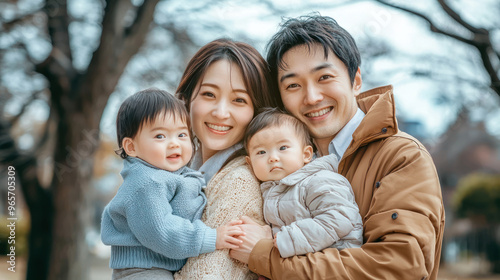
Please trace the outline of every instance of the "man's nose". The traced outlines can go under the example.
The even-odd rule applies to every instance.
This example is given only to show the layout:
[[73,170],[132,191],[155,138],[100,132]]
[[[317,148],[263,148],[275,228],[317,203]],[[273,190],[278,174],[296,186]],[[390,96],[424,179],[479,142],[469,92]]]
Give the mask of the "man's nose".
[[313,84],[312,85],[308,85],[306,88],[306,91],[304,99],[304,104],[307,105],[313,105],[318,103],[323,100],[323,95],[321,91],[320,87],[317,86]]

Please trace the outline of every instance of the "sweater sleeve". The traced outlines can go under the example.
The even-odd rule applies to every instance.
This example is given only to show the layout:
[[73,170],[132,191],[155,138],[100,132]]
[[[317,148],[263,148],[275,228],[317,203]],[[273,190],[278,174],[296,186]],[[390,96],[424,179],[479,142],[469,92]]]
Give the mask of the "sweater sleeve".
[[191,221],[172,214],[172,208],[168,202],[168,196],[166,188],[157,183],[153,183],[145,187],[140,187],[129,200],[126,214],[129,227],[134,235],[142,245],[152,250],[169,258],[176,259],[183,259],[205,253],[215,251],[216,230],[209,227],[199,220]]
[[311,218],[302,219],[285,226],[282,226],[276,237],[278,247],[281,257],[285,258],[295,255],[302,255],[307,253],[320,251],[330,246],[351,232],[354,228],[361,220],[358,208],[354,201],[354,199],[349,182],[342,176],[336,173],[324,171],[318,174],[324,174],[327,176],[314,176],[308,183],[306,190],[305,207],[310,210]]
[[444,224],[444,214],[438,178],[430,156],[426,151],[412,148],[412,151],[406,151],[405,157],[394,157],[390,162],[380,187],[374,191],[370,209],[376,209],[376,212],[368,212],[364,217],[364,234],[365,244],[360,248],[351,248],[340,251],[336,249],[326,249],[321,252],[286,259],[280,258],[279,252],[272,246],[272,240],[262,240],[253,248],[249,261],[249,266],[252,271],[273,279],[416,279],[437,279],[437,273],[430,274],[436,264],[434,260],[438,259]]

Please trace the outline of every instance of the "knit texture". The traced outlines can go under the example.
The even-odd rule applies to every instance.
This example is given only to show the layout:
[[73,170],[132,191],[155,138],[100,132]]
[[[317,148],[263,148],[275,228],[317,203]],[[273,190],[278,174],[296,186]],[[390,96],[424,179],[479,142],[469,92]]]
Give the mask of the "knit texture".
[[[244,157],[238,157],[230,162],[218,173],[214,176],[207,186],[206,191],[208,202],[203,214],[202,219],[207,225],[214,228],[223,225],[244,215],[249,216],[263,225],[265,224],[262,212],[262,198],[258,181],[254,176],[246,162]],[[247,265],[230,258],[228,249],[224,249],[192,258],[189,258],[185,266],[179,272],[174,275],[175,279],[215,279],[219,280],[258,279],[257,275],[249,271]]]
[[187,167],[171,172],[159,169],[138,158],[130,157],[124,160],[124,167],[121,173],[124,181],[115,196],[105,208],[102,216],[101,229],[101,238],[104,244],[112,246],[110,264],[112,269],[157,267],[173,271],[179,270],[184,264],[187,258],[214,251],[216,239],[216,230],[209,227],[199,220],[206,203],[206,198],[202,191],[204,180],[200,173]]

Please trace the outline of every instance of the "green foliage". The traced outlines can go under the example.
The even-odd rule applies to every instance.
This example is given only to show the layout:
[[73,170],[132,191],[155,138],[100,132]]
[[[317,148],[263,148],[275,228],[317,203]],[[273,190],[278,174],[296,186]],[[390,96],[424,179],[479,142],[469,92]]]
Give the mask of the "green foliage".
[[[29,219],[18,219],[15,223],[15,228],[13,227],[11,228],[15,231],[11,231],[8,225],[13,221],[7,220],[7,216],[0,216],[0,255],[6,255],[10,253],[11,246],[15,246],[15,252],[16,256],[22,255],[27,253],[28,240],[29,230]],[[8,243],[10,239],[10,244]]]
[[494,223],[498,224],[500,221],[500,175],[483,174],[479,173],[475,173],[465,177],[459,181],[456,192],[453,198],[453,203],[458,217],[464,217],[476,219],[484,218],[487,223]]

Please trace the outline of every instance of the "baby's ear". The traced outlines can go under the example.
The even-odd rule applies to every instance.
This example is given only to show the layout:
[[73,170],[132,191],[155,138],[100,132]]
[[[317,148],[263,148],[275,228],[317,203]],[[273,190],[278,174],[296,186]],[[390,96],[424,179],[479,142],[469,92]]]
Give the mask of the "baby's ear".
[[245,156],[245,159],[250,168],[250,169],[253,173],[253,170],[250,158],[249,156]]
[[137,153],[135,148],[135,144],[132,138],[128,137],[125,137],[122,141],[122,147],[123,149],[127,154],[129,156],[137,157]]
[[304,157],[304,162],[305,164],[309,163],[312,159],[313,154],[313,150],[312,146],[308,145],[304,147],[303,155]]

